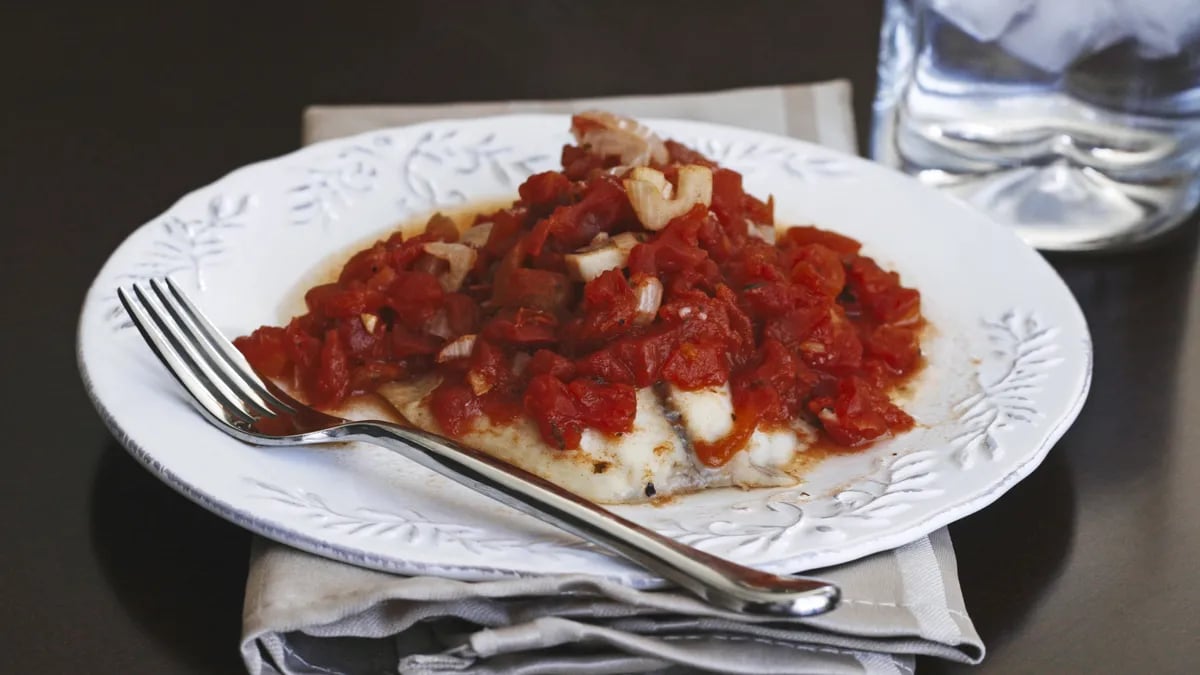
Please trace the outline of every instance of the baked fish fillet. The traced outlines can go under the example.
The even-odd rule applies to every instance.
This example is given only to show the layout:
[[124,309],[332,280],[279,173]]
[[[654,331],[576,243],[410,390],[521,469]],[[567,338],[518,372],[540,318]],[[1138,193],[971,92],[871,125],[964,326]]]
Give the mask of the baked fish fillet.
[[[798,482],[792,471],[797,453],[809,447],[816,433],[803,423],[790,430],[755,431],[744,449],[722,467],[710,468],[697,461],[690,440],[714,441],[732,429],[733,402],[727,386],[694,392],[668,390],[661,395],[650,387],[637,391],[637,410],[632,431],[612,436],[589,428],[584,431],[579,449],[561,450],[546,444],[532,420],[522,417],[509,424],[496,425],[481,416],[460,441],[524,469],[592,501],[609,504],[646,502],[651,499],[716,487],[736,486],[745,488],[788,485]],[[389,383],[377,392],[414,426],[436,433],[441,432],[427,399],[440,380],[435,377],[408,382]]]

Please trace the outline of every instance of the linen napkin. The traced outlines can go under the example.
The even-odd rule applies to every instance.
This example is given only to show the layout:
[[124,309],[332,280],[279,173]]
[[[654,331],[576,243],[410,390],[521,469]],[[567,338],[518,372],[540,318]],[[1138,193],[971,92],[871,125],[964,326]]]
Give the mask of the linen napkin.
[[[592,675],[641,672],[818,673],[912,674],[915,654],[925,654],[968,663],[980,662],[985,650],[964,607],[950,535],[943,529],[908,545],[836,567],[811,572],[841,585],[842,606],[827,615],[799,621],[748,617],[710,607],[683,592],[668,590],[640,591],[587,575],[543,576],[475,582],[433,577],[406,577],[353,567],[258,538],[253,545],[244,606],[242,656],[252,675],[400,673],[404,675],[540,673]],[[686,118],[725,123],[806,139],[849,152],[855,151],[849,84],[836,81],[818,84],[747,89],[714,93],[536,102],[395,106],[314,106],[305,111],[305,143],[430,119],[518,112],[568,112],[599,108],[633,116]]]

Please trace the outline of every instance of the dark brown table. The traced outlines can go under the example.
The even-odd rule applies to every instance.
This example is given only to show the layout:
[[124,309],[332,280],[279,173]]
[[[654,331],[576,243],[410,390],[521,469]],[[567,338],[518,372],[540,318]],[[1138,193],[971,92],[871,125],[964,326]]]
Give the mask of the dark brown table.
[[[395,2],[383,10],[280,3],[164,3],[121,9],[105,4],[0,10],[0,116],[0,195],[3,406],[7,440],[0,470],[0,673],[239,673],[237,650],[248,535],[173,493],[129,459],[100,423],[77,378],[72,340],[85,287],[118,241],[185,192],[247,162],[287,152],[299,144],[299,111],[310,102],[401,102],[552,97],[696,90],[848,77],[855,85],[860,137],[865,139],[874,75],[879,6],[867,0],[730,3],[692,2]],[[1091,325],[1096,351],[1094,387],[1080,419],[1034,474],[991,507],[952,526],[967,605],[990,651],[982,673],[1194,673],[1200,658],[1200,384],[1200,283],[1195,279],[1197,230],[1194,222],[1169,242],[1138,254],[1050,258],[1079,298]],[[967,672],[968,668],[924,660],[920,673]]]

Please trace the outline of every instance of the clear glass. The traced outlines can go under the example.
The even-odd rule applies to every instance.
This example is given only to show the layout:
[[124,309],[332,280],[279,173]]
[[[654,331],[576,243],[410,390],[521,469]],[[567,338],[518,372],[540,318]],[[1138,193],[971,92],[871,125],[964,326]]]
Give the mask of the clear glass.
[[1109,248],[1141,242],[1179,225],[1196,207],[1200,197],[1200,0],[886,0],[872,141],[873,157],[961,198],[1014,227],[1025,240],[1043,250],[1077,250]]

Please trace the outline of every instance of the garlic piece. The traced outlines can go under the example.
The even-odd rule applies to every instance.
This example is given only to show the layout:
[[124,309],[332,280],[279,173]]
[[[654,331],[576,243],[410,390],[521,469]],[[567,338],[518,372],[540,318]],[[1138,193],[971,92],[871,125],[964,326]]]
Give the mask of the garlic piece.
[[657,231],[662,229],[671,220],[686,213],[697,204],[710,205],[712,198],[712,173],[709,168],[696,165],[680,166],[675,194],[669,197],[665,195],[669,183],[661,172],[651,169],[641,168],[631,173],[631,177],[623,181],[630,202],[639,220],[646,229]]
[[360,313],[360,319],[363,326],[367,333],[371,333],[373,334],[378,323],[378,316],[368,313]]

